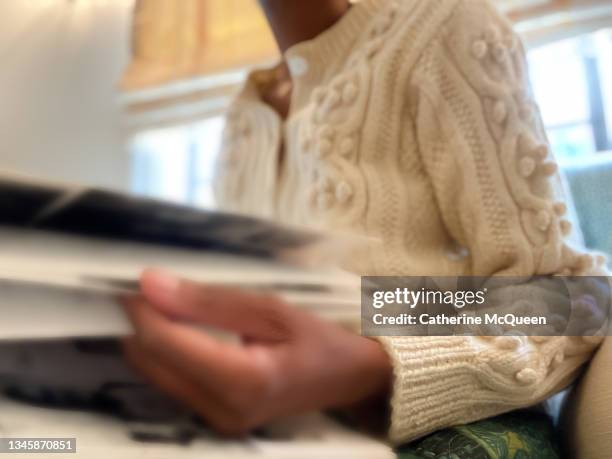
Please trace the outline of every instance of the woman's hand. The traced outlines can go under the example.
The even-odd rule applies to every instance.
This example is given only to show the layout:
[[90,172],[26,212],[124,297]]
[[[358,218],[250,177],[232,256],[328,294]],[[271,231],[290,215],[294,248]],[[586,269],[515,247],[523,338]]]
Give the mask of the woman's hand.
[[[379,343],[354,334],[287,305],[275,297],[219,287],[195,284],[159,271],[146,271],[141,280],[143,296],[128,301],[127,310],[135,328],[135,336],[126,341],[125,348],[128,359],[156,385],[194,410],[220,433],[231,435],[242,434],[274,418],[314,410],[348,407],[386,394],[391,383],[392,372],[389,360]],[[195,323],[239,334],[243,345],[224,343],[196,328]]]

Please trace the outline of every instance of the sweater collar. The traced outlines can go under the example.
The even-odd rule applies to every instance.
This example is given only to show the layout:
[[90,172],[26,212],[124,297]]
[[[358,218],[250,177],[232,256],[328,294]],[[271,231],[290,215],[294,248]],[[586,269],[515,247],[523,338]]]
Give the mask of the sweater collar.
[[351,47],[362,33],[372,18],[388,0],[361,0],[353,5],[336,23],[312,39],[298,43],[287,49],[284,55],[286,61],[291,63],[292,59],[307,59],[309,64],[309,73],[325,68],[330,63],[334,63],[346,57],[346,50]]
[[[360,0],[353,5],[335,24],[312,39],[298,43],[290,47],[284,54],[284,58],[288,63],[297,86],[300,80],[317,81],[323,73],[336,63],[341,62],[348,56],[348,52],[376,13],[391,0]],[[280,63],[276,63],[272,67],[254,70],[249,75],[241,96],[250,99],[256,99],[260,100],[259,87],[261,83],[267,81],[272,78]],[[295,63],[308,66],[301,69]]]

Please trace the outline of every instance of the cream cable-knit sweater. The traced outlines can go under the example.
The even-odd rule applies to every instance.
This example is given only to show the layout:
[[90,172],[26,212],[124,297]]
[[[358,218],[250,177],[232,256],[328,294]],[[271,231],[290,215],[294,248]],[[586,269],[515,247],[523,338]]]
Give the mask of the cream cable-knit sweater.
[[[486,0],[361,0],[336,25],[313,40],[296,45],[285,53],[294,82],[290,116],[285,122],[261,100],[257,87],[273,77],[274,71],[254,72],[231,108],[218,172],[217,193],[221,207],[291,223],[359,232],[382,240],[364,257],[356,258],[348,267],[361,274],[392,275],[510,275],[603,273],[604,257],[577,252],[564,241],[572,227],[564,217],[567,208],[558,195],[558,179],[537,108],[530,92],[523,48],[510,26]],[[579,338],[398,337],[381,339],[395,366],[390,436],[395,441],[407,441],[441,428],[480,419],[544,400],[570,382],[595,349],[597,341]],[[284,147],[284,156],[279,168],[279,153]]]

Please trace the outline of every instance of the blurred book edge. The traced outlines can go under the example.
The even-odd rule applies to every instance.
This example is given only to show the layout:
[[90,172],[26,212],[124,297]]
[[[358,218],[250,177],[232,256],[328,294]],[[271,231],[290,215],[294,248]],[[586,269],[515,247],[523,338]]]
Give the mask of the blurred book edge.
[[287,227],[268,221],[245,216],[197,209],[156,200],[102,190],[49,184],[0,174],[0,315],[0,340],[122,336],[130,332],[118,301],[120,296],[138,293],[138,276],[146,267],[160,267],[192,280],[276,293],[290,303],[335,321],[355,325],[359,319],[359,279],[336,268],[345,254],[364,242],[358,238]]

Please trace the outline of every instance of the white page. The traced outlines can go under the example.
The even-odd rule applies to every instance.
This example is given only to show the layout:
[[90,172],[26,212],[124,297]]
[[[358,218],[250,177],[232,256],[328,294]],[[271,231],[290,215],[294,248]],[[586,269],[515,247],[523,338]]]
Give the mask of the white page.
[[137,279],[144,267],[160,267],[192,279],[210,282],[294,283],[343,288],[353,288],[360,284],[357,277],[333,268],[305,269],[273,261],[211,253],[204,253],[182,249],[171,249],[145,244],[108,241],[27,230],[0,227],[0,273],[12,274],[27,273],[32,278],[46,279],[61,278],[72,278],[80,281],[85,277],[106,279],[131,280]]
[[57,410],[28,406],[0,397],[0,436],[5,437],[56,437],[77,439],[77,454],[53,455],[59,458],[85,457],[89,459],[202,459],[264,458],[277,459],[336,459],[340,458],[363,459],[390,459],[396,457],[387,445],[354,432],[321,415],[311,415],[279,422],[276,430],[282,430],[284,440],[261,440],[254,438],[243,440],[222,440],[215,436],[205,434],[186,447],[170,445],[138,443],[129,438],[130,425],[106,416],[83,412]]

